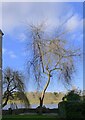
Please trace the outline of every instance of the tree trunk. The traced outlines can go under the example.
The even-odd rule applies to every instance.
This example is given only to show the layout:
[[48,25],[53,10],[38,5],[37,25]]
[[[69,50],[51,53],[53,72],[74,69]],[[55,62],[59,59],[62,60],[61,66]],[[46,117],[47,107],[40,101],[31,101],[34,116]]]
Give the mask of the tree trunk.
[[50,82],[50,76],[51,78],[50,71],[48,75],[48,80],[43,90],[40,98],[39,97],[40,103],[40,107],[44,106],[43,105],[43,102],[46,90]]
[[43,105],[43,100],[40,96],[39,101],[40,99],[40,107],[44,106]]
[[9,99],[9,96],[7,96],[6,100],[2,105],[2,107],[6,106]]

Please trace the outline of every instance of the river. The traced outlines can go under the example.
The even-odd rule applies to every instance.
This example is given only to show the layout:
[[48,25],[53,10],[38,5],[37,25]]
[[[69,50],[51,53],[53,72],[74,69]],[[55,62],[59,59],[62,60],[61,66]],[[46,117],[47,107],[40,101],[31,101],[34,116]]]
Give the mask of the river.
[[[45,107],[48,108],[53,109],[54,108],[58,108],[58,104],[45,104]],[[31,103],[30,108],[36,108],[40,105],[36,104],[32,104]],[[17,108],[25,108],[24,104],[17,104]],[[2,109],[5,110],[6,110],[10,108],[10,104],[8,104]]]

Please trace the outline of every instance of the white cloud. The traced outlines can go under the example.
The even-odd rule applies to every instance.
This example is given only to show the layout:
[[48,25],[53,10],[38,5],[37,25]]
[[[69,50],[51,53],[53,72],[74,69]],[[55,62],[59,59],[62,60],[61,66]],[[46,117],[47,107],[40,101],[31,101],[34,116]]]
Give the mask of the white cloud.
[[29,14],[30,9],[31,7],[31,3],[28,4],[24,3],[2,3],[2,9],[3,15],[2,13],[3,24],[3,28],[5,32],[9,32],[13,30],[15,28],[19,26],[22,27],[22,26],[24,23],[24,22]]
[[[31,2],[27,3],[23,2],[25,3],[3,3],[3,26],[4,32],[12,34],[13,33],[9,33],[12,32],[12,29],[15,33],[17,28],[23,29],[24,26],[26,30],[27,25],[31,22],[35,24],[36,23],[38,23],[43,20],[45,21],[48,29],[46,30],[50,30],[48,32],[50,31],[51,33],[53,30],[53,28],[51,27],[57,28],[60,24],[61,26],[62,22],[70,16],[71,16],[73,12],[73,8],[67,4],[66,6],[66,3],[55,3],[57,4],[53,3],[33,3]],[[69,19],[67,23],[66,23],[64,27],[69,30],[71,29],[71,32],[73,29],[73,31],[77,29],[79,26],[79,30],[81,25],[81,28],[83,24],[82,20],[83,21],[80,17],[79,15],[75,14],[74,15],[74,16]],[[21,42],[24,42],[26,38],[25,34],[23,34],[24,32],[22,34],[22,31],[20,35],[19,34],[17,39]],[[65,12],[64,10],[65,8]]]
[[17,39],[21,42],[25,42],[27,37],[24,33],[21,33],[18,37]]
[[7,50],[6,48],[2,48],[2,54],[5,55],[9,56],[11,58],[17,58],[17,55],[12,51]]
[[9,51],[8,54],[11,58],[16,58],[17,57],[13,51]]
[[32,20],[33,23],[38,22],[39,22],[44,19],[47,19],[49,24],[55,26],[56,23],[56,25],[59,24],[59,19],[56,19],[61,16],[62,16],[64,7],[65,7],[66,11],[68,11],[68,7],[70,9],[69,7],[64,4],[66,3],[55,3],[57,4],[53,3],[27,3],[23,2],[25,3],[4,3],[2,4],[3,12],[3,17],[2,15],[3,23],[3,28],[5,32],[9,32],[13,30],[13,29],[17,27],[21,27],[22,29],[23,24],[25,27],[25,23],[27,26],[27,21],[29,24]]
[[2,54],[5,54],[7,50],[8,49],[2,48]]
[[81,16],[75,15],[73,16],[67,21],[66,25],[66,29],[69,30],[74,30],[78,28],[78,30],[81,26],[83,29],[83,20],[79,17]]

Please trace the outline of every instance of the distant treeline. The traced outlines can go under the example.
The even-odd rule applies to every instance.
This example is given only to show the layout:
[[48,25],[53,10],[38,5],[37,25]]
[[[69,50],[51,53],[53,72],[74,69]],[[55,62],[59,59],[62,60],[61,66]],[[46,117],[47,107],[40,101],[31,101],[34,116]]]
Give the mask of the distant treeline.
[[[62,102],[62,99],[65,94],[61,92],[58,93],[56,92],[51,93],[53,92],[46,92],[44,102],[44,104],[51,104],[55,103],[56,104],[60,102],[61,100]],[[30,104],[39,104],[39,98],[41,94],[42,93],[36,92],[26,92],[27,97],[29,100]],[[16,102],[19,102],[19,100],[20,99],[16,98]],[[19,93],[15,93],[18,94],[19,96]]]

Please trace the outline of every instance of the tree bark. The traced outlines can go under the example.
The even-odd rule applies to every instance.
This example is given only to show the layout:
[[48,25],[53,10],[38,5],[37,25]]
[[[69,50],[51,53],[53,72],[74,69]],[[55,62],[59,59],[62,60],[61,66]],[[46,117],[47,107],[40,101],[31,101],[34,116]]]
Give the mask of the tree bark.
[[43,90],[40,98],[39,97],[40,103],[40,107],[44,106],[43,105],[43,102],[46,90],[50,82],[50,76],[51,78],[50,71],[48,75],[48,80]]
[[42,100],[40,96],[39,101],[40,99],[40,107],[44,106],[43,105],[43,98]]
[[6,106],[9,99],[9,95],[8,94],[6,100],[2,105],[2,107]]

